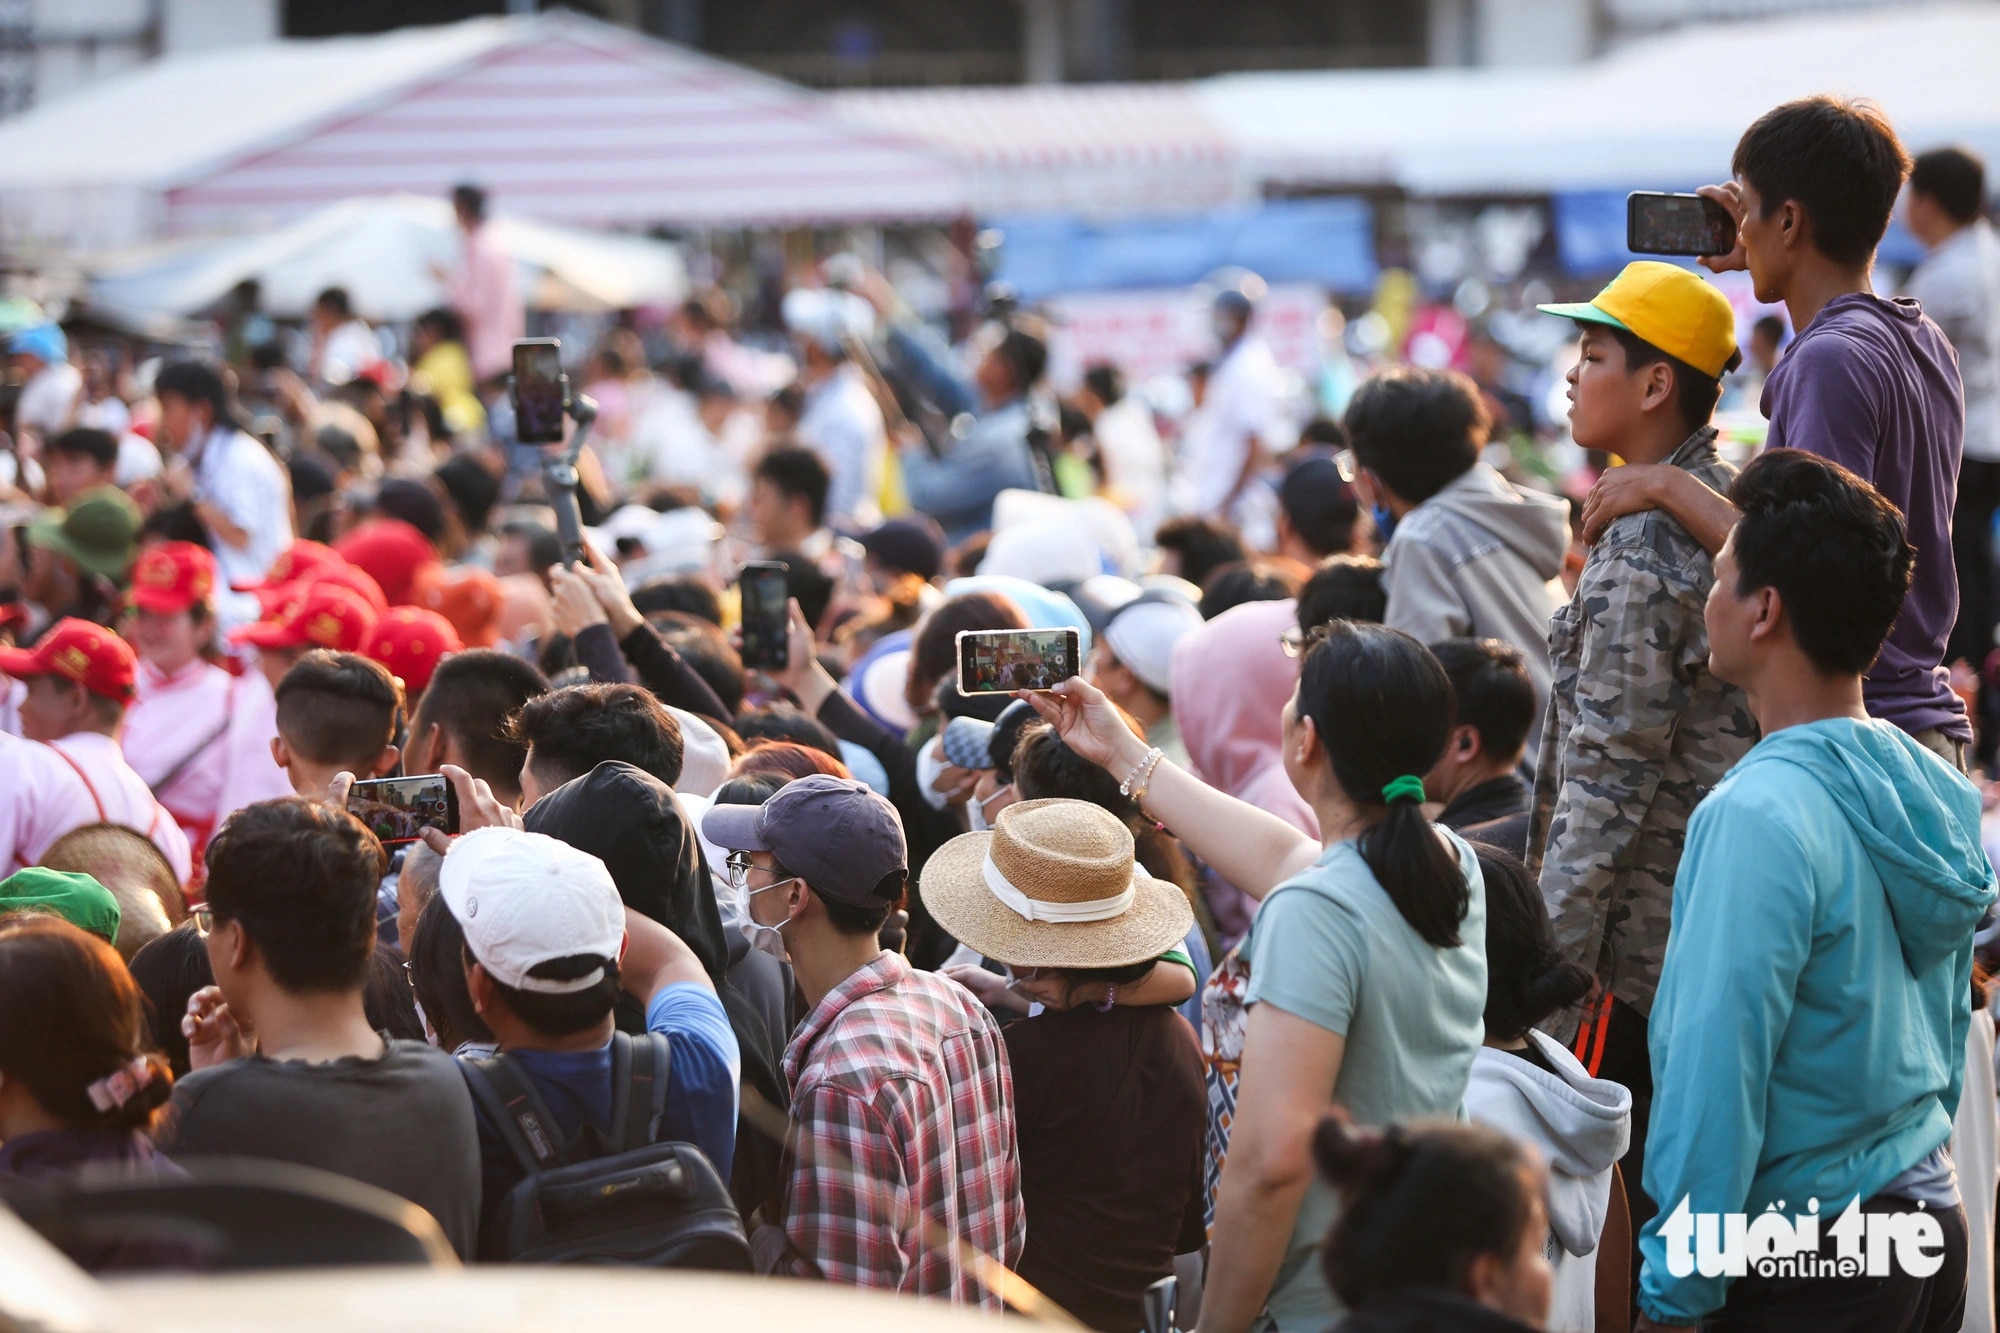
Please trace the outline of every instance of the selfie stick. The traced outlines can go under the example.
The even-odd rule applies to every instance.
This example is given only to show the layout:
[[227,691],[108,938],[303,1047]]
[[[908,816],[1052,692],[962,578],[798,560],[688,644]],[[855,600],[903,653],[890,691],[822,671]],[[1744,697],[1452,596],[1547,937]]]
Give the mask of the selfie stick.
[[577,491],[579,479],[576,463],[598,413],[598,406],[588,395],[570,394],[565,408],[577,425],[568,447],[545,460],[543,471],[547,498],[553,509],[565,567],[573,568],[586,557]]

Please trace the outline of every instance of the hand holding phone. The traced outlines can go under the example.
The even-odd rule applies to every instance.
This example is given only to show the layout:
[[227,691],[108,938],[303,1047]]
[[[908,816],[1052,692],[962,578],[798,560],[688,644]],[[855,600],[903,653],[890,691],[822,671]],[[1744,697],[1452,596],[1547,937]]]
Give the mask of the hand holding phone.
[[739,575],[741,635],[741,660],[747,669],[784,671],[789,665],[788,583],[789,566],[782,562],[759,561],[746,564]]
[[1676,194],[1636,191],[1627,196],[1627,248],[1636,253],[1682,256],[1727,256],[1739,247],[1736,213],[1710,194]]
[[565,433],[565,415],[569,406],[570,388],[568,377],[561,369],[559,340],[546,338],[517,341],[513,347],[513,373],[510,391],[515,419],[517,440],[524,444],[561,443]]
[[962,631],[957,635],[958,661],[958,692],[963,695],[1053,690],[1065,680],[1080,675],[1079,636],[1074,628],[1023,630]]
[[458,797],[455,788],[442,773],[408,777],[354,781],[346,794],[345,808],[371,830],[385,846],[413,842],[423,837],[425,829],[435,829],[447,834],[457,834],[460,824]]

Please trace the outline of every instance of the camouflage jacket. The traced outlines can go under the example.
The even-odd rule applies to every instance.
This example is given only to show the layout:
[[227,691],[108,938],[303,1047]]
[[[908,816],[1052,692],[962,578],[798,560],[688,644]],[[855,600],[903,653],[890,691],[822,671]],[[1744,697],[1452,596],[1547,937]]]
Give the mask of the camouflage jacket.
[[[1551,698],[1541,746],[1528,848],[1564,956],[1591,969],[1612,993],[1646,1014],[1657,987],[1667,941],[1674,879],[1694,806],[1755,742],[1758,734],[1742,693],[1709,674],[1703,608],[1713,577],[1711,559],[1689,533],[1665,511],[1648,511],[1614,520],[1588,555],[1572,599],[1550,621]],[[1736,472],[1716,455],[1714,429],[1702,428],[1665,460],[1725,492]]]

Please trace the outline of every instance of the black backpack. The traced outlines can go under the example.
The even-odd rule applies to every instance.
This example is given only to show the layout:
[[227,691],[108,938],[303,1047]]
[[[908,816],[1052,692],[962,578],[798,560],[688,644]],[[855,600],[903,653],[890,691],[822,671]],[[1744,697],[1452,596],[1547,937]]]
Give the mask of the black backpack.
[[525,1071],[505,1054],[460,1062],[470,1093],[520,1164],[525,1177],[510,1190],[482,1238],[483,1257],[508,1262],[751,1271],[750,1252],[739,1215],[714,1166],[696,1146],[683,1142],[658,1142],[671,1066],[671,1048],[665,1036],[650,1032],[637,1039],[615,1032],[612,1045],[613,1117],[609,1136],[589,1125],[568,1145],[561,1143],[559,1127]]

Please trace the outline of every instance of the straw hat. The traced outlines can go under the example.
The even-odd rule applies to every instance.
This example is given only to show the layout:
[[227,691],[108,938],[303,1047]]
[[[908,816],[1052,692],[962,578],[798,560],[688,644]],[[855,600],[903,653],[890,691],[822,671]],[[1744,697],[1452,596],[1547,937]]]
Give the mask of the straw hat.
[[1192,910],[1184,894],[1172,883],[1151,878],[1135,861],[1133,837],[1123,822],[1096,804],[1067,798],[1019,802],[1002,810],[993,831],[969,833],[951,840],[933,854],[922,870],[920,890],[932,917],[956,938],[990,958],[1014,967],[1113,968],[1147,961],[1179,946],[1193,924]]

